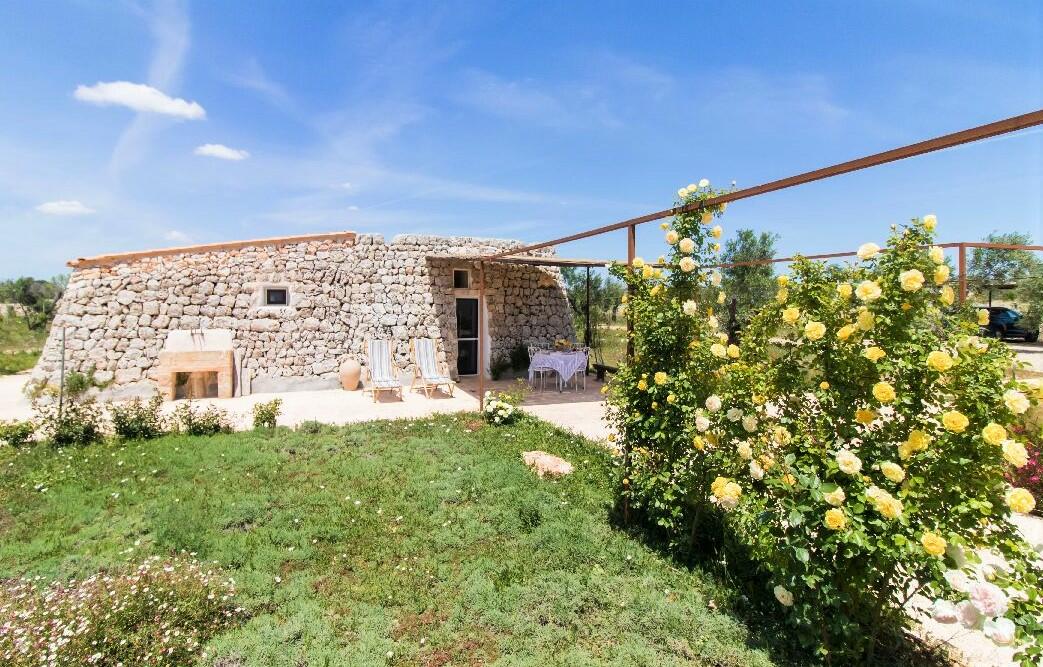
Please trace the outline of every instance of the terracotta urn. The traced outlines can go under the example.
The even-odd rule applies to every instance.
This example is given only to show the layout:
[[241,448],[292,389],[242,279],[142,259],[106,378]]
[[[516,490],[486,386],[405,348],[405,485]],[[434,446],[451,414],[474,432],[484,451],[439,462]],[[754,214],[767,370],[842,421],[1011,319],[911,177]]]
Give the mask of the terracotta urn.
[[349,358],[340,365],[339,376],[343,390],[353,391],[357,389],[359,384],[361,372],[361,366],[359,362],[353,359]]

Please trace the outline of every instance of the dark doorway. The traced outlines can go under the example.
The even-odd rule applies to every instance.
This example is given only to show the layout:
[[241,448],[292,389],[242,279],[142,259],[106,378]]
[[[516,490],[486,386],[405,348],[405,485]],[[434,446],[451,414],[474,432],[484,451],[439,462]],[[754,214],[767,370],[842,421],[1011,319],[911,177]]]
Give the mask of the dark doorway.
[[456,298],[457,331],[457,344],[458,348],[457,361],[457,371],[460,376],[476,375],[478,371],[478,323],[479,311],[477,298]]

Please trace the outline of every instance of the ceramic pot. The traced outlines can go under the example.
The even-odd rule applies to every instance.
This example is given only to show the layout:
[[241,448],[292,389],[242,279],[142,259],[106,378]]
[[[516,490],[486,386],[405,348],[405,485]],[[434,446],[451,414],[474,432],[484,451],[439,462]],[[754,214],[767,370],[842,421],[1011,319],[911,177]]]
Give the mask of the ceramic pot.
[[344,390],[353,391],[357,389],[359,384],[361,373],[361,366],[358,361],[349,358],[341,364],[339,372],[339,379]]

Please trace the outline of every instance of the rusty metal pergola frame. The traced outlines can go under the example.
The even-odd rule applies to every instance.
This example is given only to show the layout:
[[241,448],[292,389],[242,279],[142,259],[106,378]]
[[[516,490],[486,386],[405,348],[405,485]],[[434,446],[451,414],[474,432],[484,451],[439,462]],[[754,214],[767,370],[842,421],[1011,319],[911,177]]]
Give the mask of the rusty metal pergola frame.
[[[527,253],[620,230],[627,229],[627,266],[636,258],[636,230],[638,225],[768,193],[985,139],[1015,132],[1043,124],[1043,109],[848,161],[702,200],[624,220],[585,231],[476,258],[479,272],[479,312],[485,312],[485,264],[491,262],[567,266],[600,266],[609,262],[590,260],[573,260],[528,255]],[[939,243],[944,248],[956,248],[958,253],[959,291],[961,303],[967,296],[966,249],[971,248],[1043,250],[1043,246],[1025,246],[977,242]],[[480,410],[484,409],[484,386],[485,360],[484,343],[480,342],[478,349],[478,390]],[[855,251],[802,256],[808,259],[830,259],[856,255]],[[792,261],[794,256],[769,260],[736,263],[732,266],[763,264]],[[478,317],[478,341],[485,341],[483,317]],[[628,344],[628,354],[632,353]]]

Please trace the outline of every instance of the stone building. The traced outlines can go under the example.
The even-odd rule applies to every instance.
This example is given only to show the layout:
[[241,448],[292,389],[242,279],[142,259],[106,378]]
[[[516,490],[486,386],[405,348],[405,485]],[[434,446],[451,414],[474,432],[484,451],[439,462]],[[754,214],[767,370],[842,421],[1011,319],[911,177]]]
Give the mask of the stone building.
[[476,238],[400,235],[387,244],[381,235],[340,232],[106,255],[69,262],[73,272],[57,310],[52,329],[33,378],[57,381],[64,333],[66,372],[94,369],[98,380],[111,383],[108,393],[118,395],[151,394],[159,378],[158,360],[167,343],[187,335],[169,336],[172,331],[221,330],[217,340],[230,340],[234,355],[236,393],[336,387],[339,365],[349,357],[365,364],[365,342],[371,338],[392,339],[396,365],[410,375],[409,340],[416,337],[436,338],[440,355],[455,376],[476,375],[479,343],[485,345],[487,363],[521,345],[546,345],[573,335],[569,308],[558,268],[486,262],[485,341],[477,340],[478,294],[476,263],[471,258],[517,246],[517,242]]

